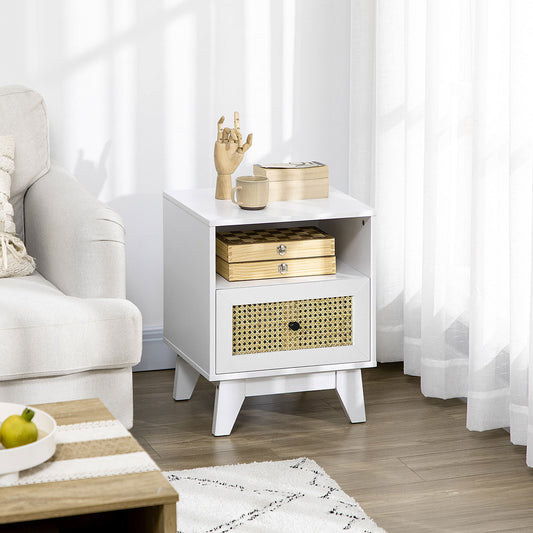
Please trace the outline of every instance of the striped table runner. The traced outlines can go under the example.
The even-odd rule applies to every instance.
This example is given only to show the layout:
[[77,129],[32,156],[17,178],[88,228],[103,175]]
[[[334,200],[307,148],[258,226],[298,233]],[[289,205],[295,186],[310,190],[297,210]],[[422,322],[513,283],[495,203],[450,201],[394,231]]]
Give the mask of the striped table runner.
[[118,420],[99,421],[57,426],[56,440],[57,444],[56,451],[53,457],[41,465],[21,472],[18,479],[1,486],[12,486],[119,475],[160,470],[156,464]]

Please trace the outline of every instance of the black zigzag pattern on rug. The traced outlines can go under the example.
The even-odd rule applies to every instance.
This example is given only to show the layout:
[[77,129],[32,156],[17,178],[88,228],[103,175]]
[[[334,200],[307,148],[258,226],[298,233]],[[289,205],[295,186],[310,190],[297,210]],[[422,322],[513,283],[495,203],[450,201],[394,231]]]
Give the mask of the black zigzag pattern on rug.
[[[327,499],[335,492],[341,492],[340,489],[327,483],[320,483],[320,480],[326,480],[325,474],[313,467],[308,458],[305,457],[298,460],[295,464],[289,467],[301,470],[315,474],[309,484],[327,490],[320,498]],[[340,517],[346,518],[349,520],[342,530],[348,530],[359,521],[366,520],[364,513],[358,504],[353,504],[349,502],[345,502],[341,500],[336,502],[337,505],[328,512]],[[365,529],[362,533],[372,533]],[[340,510],[342,505],[345,510]]]
[[[176,481],[185,480],[197,483],[201,486],[206,486],[208,485],[231,489],[236,489],[242,492],[252,492],[256,494],[264,494],[279,495],[282,497],[272,501],[260,508],[255,508],[228,522],[215,526],[204,533],[225,533],[235,529],[243,524],[254,520],[268,512],[272,512],[293,501],[305,495],[297,492],[293,493],[271,489],[249,489],[242,485],[229,484],[229,483],[203,478],[198,478],[190,476],[180,476],[173,474],[168,476],[169,481]],[[184,533],[178,529],[177,533]]]

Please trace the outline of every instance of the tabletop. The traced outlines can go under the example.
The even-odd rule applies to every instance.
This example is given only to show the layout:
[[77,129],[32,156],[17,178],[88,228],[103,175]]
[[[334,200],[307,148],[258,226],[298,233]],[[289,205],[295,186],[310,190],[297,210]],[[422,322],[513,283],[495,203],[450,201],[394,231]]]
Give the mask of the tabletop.
[[[122,509],[132,509],[175,504],[178,499],[177,493],[159,470],[145,472],[53,482],[39,483],[0,488],[0,524],[103,512]],[[116,420],[99,399],[84,400],[34,405],[52,416],[56,420],[58,427],[65,425]],[[139,452],[144,451],[130,433],[125,431],[126,435],[120,438],[108,439],[107,454]],[[59,444],[51,461],[80,456],[84,457],[91,454],[91,446],[67,443]]]
[[271,202],[262,210],[243,210],[229,200],[215,200],[215,189],[175,190],[164,192],[164,199],[184,209],[209,226],[222,226],[269,223],[278,222],[289,222],[343,218],[367,217],[375,215],[375,209],[367,205],[353,197],[334,188],[330,188],[329,194],[327,198]]

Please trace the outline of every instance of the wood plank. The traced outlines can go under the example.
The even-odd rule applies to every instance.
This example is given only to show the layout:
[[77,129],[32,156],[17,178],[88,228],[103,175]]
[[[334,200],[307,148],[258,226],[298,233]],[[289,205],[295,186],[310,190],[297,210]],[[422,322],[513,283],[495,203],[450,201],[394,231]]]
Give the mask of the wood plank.
[[502,449],[502,446],[494,446],[482,448],[474,448],[450,451],[442,451],[407,457],[399,458],[403,463],[425,480],[435,480],[513,471],[523,471],[523,465],[521,461],[517,461],[517,456],[523,458],[525,453],[524,447],[503,445],[508,449]]
[[113,420],[114,417],[101,401],[96,398],[91,399],[53,403],[39,404],[35,406],[51,415],[59,425],[73,424],[85,422],[92,422],[102,420]]
[[513,531],[512,527],[522,527],[529,526],[533,530],[533,509],[531,505],[533,492],[531,473],[524,471],[520,474],[515,473],[503,473],[491,475],[471,476],[412,484],[403,484],[370,488],[358,493],[357,499],[368,514],[390,533],[397,531],[468,533],[485,533],[494,529],[508,527],[507,531]]

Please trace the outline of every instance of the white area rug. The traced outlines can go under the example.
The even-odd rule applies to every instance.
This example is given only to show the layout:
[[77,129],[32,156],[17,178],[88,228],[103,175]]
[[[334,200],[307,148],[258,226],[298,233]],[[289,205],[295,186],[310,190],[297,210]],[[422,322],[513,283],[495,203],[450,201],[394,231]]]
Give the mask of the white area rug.
[[202,468],[164,473],[179,494],[180,499],[177,505],[178,533],[221,533],[233,531],[245,533],[327,533],[345,531],[361,533],[386,533],[383,529],[377,526],[365,513],[355,500],[343,492],[335,481],[315,462],[306,457],[292,460]]

